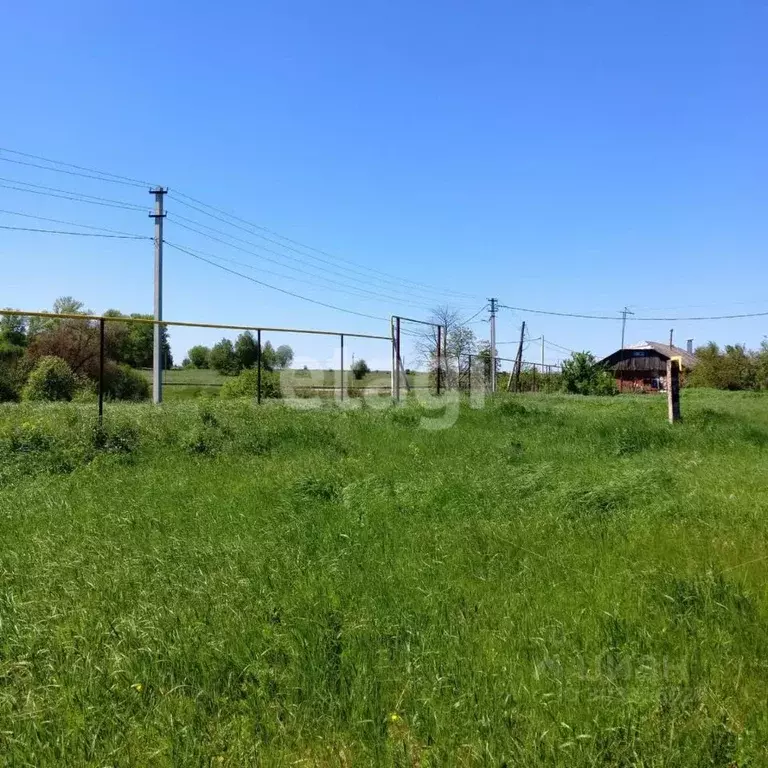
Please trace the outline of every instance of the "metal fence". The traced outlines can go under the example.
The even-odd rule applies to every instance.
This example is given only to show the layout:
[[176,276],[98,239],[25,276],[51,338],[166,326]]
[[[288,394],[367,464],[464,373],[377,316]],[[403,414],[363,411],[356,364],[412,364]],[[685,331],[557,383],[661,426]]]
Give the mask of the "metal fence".
[[[515,359],[496,357],[494,363],[497,391],[526,392],[555,392],[559,390],[561,365],[523,362],[518,365]],[[483,353],[459,357],[458,369],[455,373],[458,389],[465,392],[475,392],[482,391],[488,393],[492,391],[491,380],[492,366],[490,356]],[[505,363],[510,364],[507,371],[504,371]]]
[[[97,360],[97,396],[99,421],[103,419],[106,395],[105,378],[105,367],[108,361],[107,352],[107,327],[109,323],[151,325],[166,328],[178,327],[247,332],[255,334],[257,356],[255,368],[257,379],[255,400],[260,405],[265,398],[263,349],[264,333],[276,333],[331,337],[339,340],[339,368],[329,370],[335,380],[331,386],[325,385],[317,387],[311,385],[294,387],[301,394],[302,390],[323,390],[337,397],[342,401],[352,393],[345,361],[345,343],[350,339],[380,340],[393,344],[390,336],[353,332],[281,327],[240,325],[163,320],[159,321],[149,318],[56,313],[3,309],[0,314],[60,322],[78,323],[88,330],[86,337],[91,347],[92,362]],[[153,399],[155,403],[163,402],[163,379],[158,386],[153,384]],[[377,387],[385,394],[390,394],[390,385],[388,381],[385,386]],[[167,382],[164,386],[181,386],[177,383]],[[190,386],[204,387],[217,385],[195,384]],[[164,378],[170,372],[164,371]],[[385,374],[390,379],[390,371]]]

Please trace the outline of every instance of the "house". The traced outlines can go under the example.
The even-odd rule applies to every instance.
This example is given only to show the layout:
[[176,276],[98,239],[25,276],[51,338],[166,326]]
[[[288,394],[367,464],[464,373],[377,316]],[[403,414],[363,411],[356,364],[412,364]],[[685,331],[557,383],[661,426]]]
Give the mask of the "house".
[[697,361],[692,351],[660,342],[645,341],[620,349],[599,361],[599,364],[613,372],[620,391],[652,392],[665,390],[667,361],[671,358],[679,358],[682,373],[695,367]]

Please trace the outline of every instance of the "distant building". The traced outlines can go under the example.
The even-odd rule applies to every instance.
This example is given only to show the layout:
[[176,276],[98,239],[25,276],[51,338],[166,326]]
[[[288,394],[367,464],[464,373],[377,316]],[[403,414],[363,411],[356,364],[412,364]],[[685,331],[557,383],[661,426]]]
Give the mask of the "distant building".
[[620,349],[599,361],[599,364],[611,371],[614,375],[618,386],[623,391],[653,392],[665,390],[667,361],[671,358],[679,358],[683,372],[696,366],[697,359],[692,353],[682,348],[659,342],[644,341],[637,344]]

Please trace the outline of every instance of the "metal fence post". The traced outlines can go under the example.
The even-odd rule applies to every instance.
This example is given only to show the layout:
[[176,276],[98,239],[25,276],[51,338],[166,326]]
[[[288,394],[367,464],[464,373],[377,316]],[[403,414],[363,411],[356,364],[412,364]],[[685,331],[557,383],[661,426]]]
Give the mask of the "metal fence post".
[[345,400],[344,399],[344,335],[340,333],[340,379],[341,401]]
[[437,395],[439,396],[441,392],[441,364],[442,334],[442,326],[438,325],[437,328],[437,356],[436,354],[437,370],[436,383]]
[[257,329],[257,404],[261,404],[262,396],[262,346],[261,329]]
[[472,357],[471,353],[468,357],[468,384],[467,388],[471,396],[472,388]]
[[101,428],[103,424],[104,387],[105,348],[105,321],[103,317],[99,321],[100,340],[99,345],[99,376],[98,399],[98,411],[99,427]]

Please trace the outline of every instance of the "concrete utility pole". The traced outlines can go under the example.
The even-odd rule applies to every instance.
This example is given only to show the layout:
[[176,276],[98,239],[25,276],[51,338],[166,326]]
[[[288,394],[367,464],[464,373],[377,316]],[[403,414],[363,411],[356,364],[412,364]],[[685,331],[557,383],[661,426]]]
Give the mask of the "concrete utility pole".
[[491,364],[491,392],[496,393],[496,359],[497,355],[496,344],[496,317],[498,300],[494,298],[487,299],[490,303],[490,342]]
[[542,334],[541,341],[541,358],[542,374],[544,373],[545,355],[545,340],[543,335]]
[[625,306],[622,312],[622,321],[621,344],[621,364],[622,366],[620,380],[620,387],[619,385],[620,392],[623,391],[623,377],[624,373],[623,366],[625,358],[624,348],[625,344],[625,332],[627,316],[635,314],[632,312]]
[[[165,214],[163,208],[163,197],[168,191],[160,186],[149,191],[155,196],[155,212],[148,215],[155,220],[154,240],[155,246],[154,281],[154,318],[157,322],[163,319],[163,221]],[[162,402],[162,377],[163,363],[162,330],[160,324],[156,322],[154,326],[153,371],[153,401],[156,405]]]

